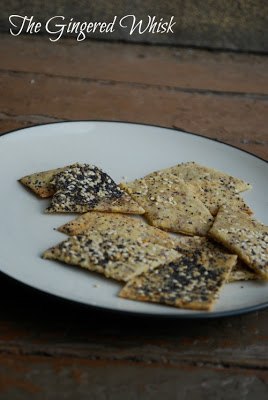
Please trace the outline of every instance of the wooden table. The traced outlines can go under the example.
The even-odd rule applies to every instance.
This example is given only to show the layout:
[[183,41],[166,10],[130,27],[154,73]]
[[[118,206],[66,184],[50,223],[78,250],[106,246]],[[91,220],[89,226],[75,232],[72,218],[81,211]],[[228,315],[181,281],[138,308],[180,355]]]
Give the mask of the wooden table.
[[[16,282],[2,274],[0,278],[1,309],[0,316],[0,399],[164,399],[268,399],[268,309],[245,315],[205,320],[174,320],[126,316],[79,305],[52,297]],[[229,143],[263,158],[268,159],[267,115],[268,105],[267,57],[259,55],[205,51],[172,47],[140,45],[92,41],[78,43],[72,39],[64,39],[52,44],[47,37],[13,37],[3,34],[0,40],[1,53],[0,70],[0,99],[1,133],[31,125],[64,120],[107,120],[145,123],[186,130]]]

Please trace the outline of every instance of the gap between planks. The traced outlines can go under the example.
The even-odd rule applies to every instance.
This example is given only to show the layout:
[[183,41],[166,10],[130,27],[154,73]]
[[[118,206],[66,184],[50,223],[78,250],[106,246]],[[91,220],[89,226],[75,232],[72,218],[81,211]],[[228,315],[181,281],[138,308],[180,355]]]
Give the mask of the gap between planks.
[[139,89],[154,89],[179,92],[193,94],[198,94],[211,96],[212,95],[222,97],[227,97],[250,100],[253,101],[259,100],[264,102],[268,102],[268,94],[263,93],[245,92],[237,92],[217,90],[202,89],[194,88],[190,88],[160,84],[144,83],[135,82],[131,81],[109,80],[94,78],[79,77],[64,75],[59,75],[50,73],[38,72],[18,71],[14,70],[0,69],[0,73],[4,73],[21,77],[31,77],[31,79],[36,78],[52,78],[69,81],[79,82],[96,83],[100,85],[115,85],[119,84],[123,86],[131,87]]
[[49,346],[40,345],[22,346],[9,344],[4,346],[0,344],[0,355],[5,356],[42,357],[45,359],[49,358],[51,359],[56,358],[73,359],[93,361],[112,362],[141,365],[158,365],[176,367],[182,367],[186,366],[193,367],[201,367],[223,369],[238,368],[242,370],[247,370],[268,371],[268,363],[258,359],[246,360],[235,360],[235,357],[231,354],[223,360],[220,356],[216,357],[212,354],[211,358],[207,355],[203,355],[196,357],[196,354],[190,355],[176,355],[172,350],[170,355],[162,351],[158,354],[151,352],[147,349],[147,351],[124,350],[110,349],[106,347],[101,350],[95,348],[85,350],[75,349],[71,343],[69,349],[65,347],[54,349]]

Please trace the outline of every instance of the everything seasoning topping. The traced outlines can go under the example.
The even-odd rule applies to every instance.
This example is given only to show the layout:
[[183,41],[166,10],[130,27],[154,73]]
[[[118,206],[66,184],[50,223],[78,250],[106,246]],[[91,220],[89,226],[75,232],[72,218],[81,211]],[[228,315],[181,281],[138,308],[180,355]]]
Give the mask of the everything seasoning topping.
[[[210,238],[192,237],[179,237],[175,242],[175,249],[179,252],[186,255],[190,254],[196,250],[200,250],[206,253],[208,258],[212,254],[216,254],[221,253],[226,255],[230,254],[228,249],[220,244],[209,239]],[[240,280],[258,279],[258,276],[254,270],[250,268],[245,264],[238,259],[236,264],[233,267],[228,277],[228,282]]]
[[38,195],[43,198],[52,196],[54,194],[54,190],[51,186],[50,183],[54,176],[58,173],[62,171],[68,167],[62,167],[64,168],[60,168],[52,170],[40,172],[35,173],[21,178],[19,181],[23,184],[28,187],[32,190]]
[[146,301],[161,302],[178,307],[189,308],[204,310],[211,310],[219,294],[220,290],[228,276],[233,265],[235,265],[237,256],[225,254],[217,250],[210,252],[196,248],[191,250],[183,245],[178,248],[182,253],[181,258],[177,261],[156,269],[147,272],[128,282],[119,295],[126,298]]
[[[252,212],[238,193],[251,187],[240,179],[200,165],[193,162],[189,162],[149,174],[140,179],[117,186],[109,175],[96,166],[87,164],[76,164],[54,170],[40,172],[23,177],[20,181],[42,197],[53,196],[51,205],[46,212],[75,212],[86,213],[78,218],[62,226],[58,230],[70,236],[67,240],[45,251],[43,257],[82,267],[120,281],[127,282],[119,294],[121,297],[138,300],[164,303],[177,307],[208,311],[212,309],[225,282],[240,279],[268,279],[268,228],[251,216]],[[135,219],[119,213],[144,214],[150,226],[141,219]],[[190,236],[169,235],[166,231],[185,234]]]
[[93,229],[97,230],[101,233],[113,233],[120,232],[121,237],[123,235],[135,240],[140,238],[144,241],[149,241],[152,243],[156,243],[170,248],[174,247],[174,240],[168,233],[149,225],[142,220],[117,213],[103,213],[94,211],[82,215],[57,229],[70,236],[80,234],[86,235]]
[[186,163],[184,163],[156,172],[164,178],[167,174],[172,174],[190,184],[193,191],[202,202],[209,210],[212,215],[216,215],[220,206],[227,203],[239,208],[243,211],[249,214],[252,214],[252,212],[238,193],[244,190],[250,189],[251,187],[248,183],[237,178],[210,168],[205,167],[193,162]]
[[250,189],[251,185],[244,181],[222,172],[201,165],[192,161],[190,162],[182,163],[172,167],[162,170],[158,171],[159,174],[171,173],[178,177],[187,181],[193,182],[206,183],[214,181],[214,183],[217,181],[223,184],[231,185],[239,192]]
[[52,204],[49,210],[59,211],[57,210],[62,209],[66,211],[74,211],[74,208],[78,207],[93,207],[103,198],[110,199],[117,199],[122,197],[123,193],[113,180],[105,173],[100,169],[98,167],[86,164],[76,164],[72,166],[56,175],[50,184],[56,192],[53,198]]
[[161,229],[173,232],[179,232],[192,235],[205,235],[211,227],[213,219],[209,211],[201,201],[196,196],[189,185],[182,180],[169,173],[164,176],[157,173],[153,173],[142,179],[127,183],[121,183],[121,187],[125,189],[136,202],[140,204],[145,211],[145,216],[151,224]]
[[142,214],[145,211],[140,207],[116,185],[110,176],[97,167],[92,165],[77,163],[67,168],[63,171],[55,175],[53,179],[50,183],[55,192],[50,207],[45,211],[50,212],[85,212],[91,210],[98,209],[102,211],[127,212]]
[[106,276],[114,279],[126,281],[136,275],[155,267],[178,259],[180,255],[176,250],[169,249],[154,243],[144,242],[140,239],[134,240],[121,236],[117,232],[111,233],[107,232],[102,234],[100,232],[92,230],[88,235],[79,235],[70,237],[69,239],[46,251],[43,255],[44,258],[54,259],[65,262],[69,264],[78,265],[87,269],[105,274]]
[[202,182],[198,181],[192,182],[191,185],[196,194],[203,203],[208,208],[212,215],[216,215],[220,207],[224,204],[228,204],[233,206],[250,215],[253,213],[239,194],[232,181],[228,179],[223,178],[216,181]]
[[241,260],[245,262],[248,266],[253,268],[257,273],[265,279],[268,280],[268,228],[253,217],[246,214],[238,210],[226,205],[221,207],[216,218],[213,226],[209,233],[210,236],[238,255]]

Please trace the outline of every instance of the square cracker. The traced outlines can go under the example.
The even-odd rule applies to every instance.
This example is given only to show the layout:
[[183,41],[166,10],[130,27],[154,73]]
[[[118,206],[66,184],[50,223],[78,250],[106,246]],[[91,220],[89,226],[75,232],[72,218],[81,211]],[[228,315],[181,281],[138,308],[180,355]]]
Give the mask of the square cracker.
[[213,239],[221,243],[232,252],[237,254],[239,258],[243,261],[250,267],[256,271],[263,279],[268,280],[268,228],[256,219],[238,210],[225,205],[220,208],[209,234]]
[[70,236],[81,234],[86,235],[93,230],[96,230],[101,233],[108,232],[112,234],[120,233],[120,236],[125,236],[135,240],[140,239],[144,241],[149,241],[152,243],[157,243],[166,247],[174,248],[174,239],[166,232],[155,227],[149,225],[142,220],[118,213],[108,213],[92,211],[84,214],[73,220],[59,227],[58,230]]
[[239,208],[243,211],[249,214],[253,214],[253,213],[239,194],[239,192],[252,188],[247,182],[240,179],[207,167],[202,166],[194,162],[188,162],[181,164],[162,170],[158,171],[158,174],[164,176],[171,173],[182,179],[190,184],[193,191],[196,195],[210,211],[212,215],[216,215],[220,206],[226,203]]
[[209,211],[195,194],[189,185],[174,175],[167,173],[163,176],[155,172],[144,178],[127,183],[121,183],[120,186],[129,193],[132,198],[144,208],[145,212],[145,216],[152,225],[167,231],[183,233],[190,235],[206,235],[212,224],[213,219]]
[[83,213],[91,210],[110,212],[117,212],[137,214],[143,214],[144,210],[129,196],[119,188],[109,175],[96,166],[77,163],[66,168],[61,172],[55,175],[53,179],[50,183],[55,192],[51,204],[45,212],[74,212]]
[[43,198],[50,197],[55,193],[55,191],[50,184],[51,181],[57,173],[61,172],[68,167],[65,167],[61,168],[45,171],[34,173],[23,177],[18,180],[23,184],[28,187],[38,195]]
[[210,249],[204,247],[205,238],[198,238],[199,242],[194,238],[188,238],[191,242],[180,243],[179,249],[182,250],[182,256],[179,260],[157,268],[147,272],[129,281],[120,292],[119,296],[130,299],[162,303],[165,303],[176,307],[211,311],[227,278],[234,264],[236,264],[237,256],[224,253],[216,248]]
[[122,281],[126,281],[141,273],[170,262],[179,259],[180,255],[177,251],[159,245],[146,242],[144,243],[140,240],[134,240],[124,237],[116,235],[102,234],[96,231],[93,231],[87,235],[82,235],[74,236],[44,252],[43,258],[58,260],[70,264],[80,266],[89,270],[98,272],[103,274],[107,277]]

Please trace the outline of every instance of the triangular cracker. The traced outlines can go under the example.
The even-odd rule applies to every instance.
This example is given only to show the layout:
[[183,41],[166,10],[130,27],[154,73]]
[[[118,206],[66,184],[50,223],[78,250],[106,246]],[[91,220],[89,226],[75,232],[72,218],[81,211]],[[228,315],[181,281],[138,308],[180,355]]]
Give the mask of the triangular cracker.
[[195,248],[189,243],[189,246],[182,245],[183,252],[181,258],[177,261],[145,273],[129,281],[120,292],[119,296],[130,299],[155,302],[165,303],[176,307],[211,311],[229,274],[231,269],[236,262],[238,256],[225,254],[217,249],[209,250],[203,248],[202,243],[205,238],[201,238],[200,246]]
[[212,215],[216,215],[220,206],[227,203],[228,204],[239,208],[250,215],[253,213],[239,194],[239,192],[252,188],[247,182],[229,175],[207,167],[202,166],[193,162],[189,162],[181,164],[156,172],[163,176],[171,173],[191,184],[191,187],[197,196],[209,210]]
[[38,195],[43,198],[50,197],[54,194],[55,190],[51,187],[50,183],[56,174],[62,171],[68,167],[62,167],[64,168],[60,168],[41,172],[34,173],[30,175],[25,176],[18,180],[21,182],[21,183],[28,187]]
[[53,179],[50,183],[55,192],[50,207],[47,208],[46,212],[76,212],[83,213],[92,210],[110,212],[117,212],[137,214],[143,214],[144,210],[133,200],[117,186],[110,176],[97,167],[92,165],[77,163],[66,168],[61,172],[55,175]]
[[132,198],[144,208],[145,212],[145,216],[151,224],[164,230],[183,233],[191,235],[206,235],[212,224],[213,219],[209,211],[197,197],[189,185],[182,180],[171,174],[166,174],[162,176],[157,173],[153,173],[143,179],[139,179],[128,183],[121,183],[120,186],[130,194]]
[[241,260],[245,262],[250,267],[256,271],[263,279],[268,280],[268,228],[256,219],[236,209],[234,209],[228,206],[222,206],[219,211],[216,217],[212,228],[209,233],[212,238],[221,243],[232,252],[237,254]]
[[175,260],[179,259],[180,255],[177,251],[155,244],[147,242],[143,243],[142,240],[133,240],[113,234],[102,234],[96,231],[92,231],[89,235],[83,235],[73,236],[56,246],[51,248],[44,252],[43,258],[52,259],[62,261],[68,264],[77,265],[92,271],[95,271],[103,274],[107,277],[118,280],[127,281],[137,275],[148,270]]
[[107,232],[113,234],[119,233],[119,234],[135,240],[140,239],[144,241],[149,241],[152,243],[157,243],[166,247],[173,247],[175,242],[173,238],[167,233],[155,227],[149,225],[142,220],[118,213],[108,213],[92,211],[84,214],[73,220],[63,225],[58,228],[59,231],[71,236],[81,234],[86,235],[93,230],[103,233]]

